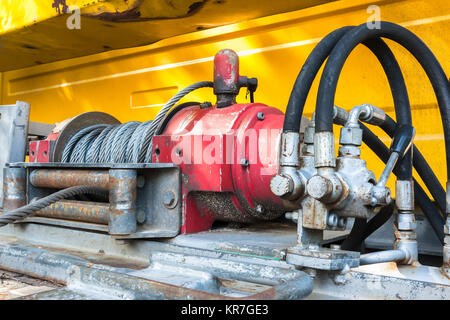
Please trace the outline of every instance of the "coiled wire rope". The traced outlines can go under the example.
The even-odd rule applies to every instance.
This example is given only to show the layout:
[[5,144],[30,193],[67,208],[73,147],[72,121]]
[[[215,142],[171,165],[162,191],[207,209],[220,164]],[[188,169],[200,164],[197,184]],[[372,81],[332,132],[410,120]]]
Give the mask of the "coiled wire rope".
[[169,110],[180,100],[189,93],[200,88],[209,87],[213,87],[213,82],[209,81],[203,81],[192,84],[180,91],[169,100],[158,113],[153,120],[142,122],[133,121],[117,125],[98,124],[87,127],[76,133],[67,143],[63,151],[61,162],[80,163],[150,163],[152,160],[152,139]]

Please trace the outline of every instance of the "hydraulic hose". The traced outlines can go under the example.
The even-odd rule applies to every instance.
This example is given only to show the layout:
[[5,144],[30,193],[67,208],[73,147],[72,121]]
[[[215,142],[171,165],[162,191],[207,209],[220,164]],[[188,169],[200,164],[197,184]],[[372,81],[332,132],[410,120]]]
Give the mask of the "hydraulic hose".
[[364,240],[368,237],[375,231],[387,222],[392,215],[394,211],[394,206],[392,203],[380,209],[380,211],[373,218],[368,221],[365,219],[356,219],[353,228],[348,236],[341,245],[342,249],[351,251],[360,250],[360,247]]
[[407,49],[418,61],[422,66],[428,77],[432,85],[437,98],[443,125],[446,150],[447,170],[447,180],[450,180],[450,171],[448,167],[450,163],[450,93],[448,80],[441,66],[436,58],[429,48],[416,36],[408,30],[398,25],[381,20],[379,29],[369,29],[365,23],[351,30],[342,37],[333,49],[326,64],[320,81],[316,106],[316,132],[332,132],[333,108],[337,84],[339,76],[346,59],[351,52],[358,44],[368,40],[381,37],[385,37],[397,42]]
[[[393,212],[393,207],[387,206],[380,210],[380,212],[368,222],[363,219],[357,220],[349,235],[341,245],[342,249],[347,250],[357,250],[362,242],[389,219]],[[415,201],[422,210],[439,240],[444,245],[444,233],[443,228],[444,220],[439,213],[437,209],[428,197],[423,189],[414,178],[414,189]],[[385,164],[388,161],[390,152],[383,142],[363,124],[359,123],[361,128],[363,129],[363,141]],[[393,171],[394,175],[398,173],[398,167],[395,167]]]
[[25,218],[42,209],[47,207],[52,204],[58,201],[72,197],[78,195],[85,194],[89,194],[101,196],[106,196],[107,192],[101,188],[90,186],[74,186],[56,192],[50,195],[40,199],[22,207],[9,211],[3,213],[0,217],[0,228],[6,225]]
[[[444,237],[443,224],[444,221],[437,209],[429,199],[424,190],[423,190],[415,179],[413,179],[414,183],[414,193],[416,202],[422,210],[430,223],[434,231],[441,242],[443,244]],[[385,144],[362,123],[359,123],[361,128],[363,129],[363,140],[366,145],[385,163],[388,161],[390,153],[389,149],[385,145]],[[398,166],[396,166],[393,171],[394,174],[398,175]]]
[[[292,90],[286,110],[286,114],[283,127],[284,132],[292,131],[298,132],[300,125],[300,121],[309,90],[319,69],[329,54],[334,51],[334,46],[348,33],[356,27],[349,26],[335,30],[322,39],[309,55],[298,76]],[[411,110],[407,91],[401,70],[393,54],[387,45],[380,38],[376,38],[363,42],[375,55],[381,64],[387,76],[390,86],[394,101],[396,116],[400,125],[412,125]],[[412,177],[412,165],[411,152],[408,152],[399,163],[400,170],[398,179],[407,180]]]
[[[297,131],[300,126],[300,121],[308,93],[316,74],[327,57],[327,54],[333,50],[333,47],[345,33],[349,31],[352,27],[345,27],[334,31],[324,38],[315,48],[308,57],[298,76],[291,94],[287,108],[283,131]],[[385,71],[390,85],[396,107],[396,113],[402,115],[401,118],[404,123],[410,123],[411,115],[409,100],[401,71],[391,51],[383,41],[380,40],[370,47],[377,56]],[[413,146],[414,158],[414,166],[434,197],[442,211],[445,212],[445,194],[443,189],[433,172],[417,148]],[[410,162],[410,152],[405,160],[397,166],[395,172],[401,170],[399,174],[401,178],[406,178],[411,177],[412,172]],[[439,235],[443,232],[437,231],[441,229],[437,222],[439,214],[435,208],[428,206],[429,219],[433,219],[433,227]],[[397,126],[393,120],[389,118],[392,122],[387,122],[383,129],[392,137]],[[418,202],[425,206],[424,198],[431,202],[416,181],[415,186],[416,192],[423,192],[418,198]],[[389,151],[384,145],[373,133],[372,137],[376,138],[389,158]],[[366,127],[366,137],[368,132],[372,133]],[[367,41],[363,44],[367,45]]]
[[[413,165],[424,182],[431,194],[435,200],[441,212],[445,215],[446,213],[446,196],[445,191],[438,179],[429,165],[421,153],[415,145],[412,145],[413,155]],[[386,119],[380,126],[381,129],[388,134],[392,139],[398,126],[396,122],[390,117],[386,114]]]
[[300,128],[300,121],[302,117],[304,106],[311,86],[315,78],[317,73],[326,59],[329,55],[336,44],[344,34],[353,28],[352,26],[347,26],[336,30],[330,33],[319,42],[307,58],[298,75],[290,95],[284,119],[283,132],[299,132]]

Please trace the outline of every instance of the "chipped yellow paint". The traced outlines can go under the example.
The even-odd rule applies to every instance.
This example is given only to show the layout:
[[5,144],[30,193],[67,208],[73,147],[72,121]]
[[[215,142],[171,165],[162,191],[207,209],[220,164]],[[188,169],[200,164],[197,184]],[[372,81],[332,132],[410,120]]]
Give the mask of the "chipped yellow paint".
[[[374,4],[380,6],[382,19],[403,25],[420,37],[432,50],[448,75],[450,71],[449,49],[450,43],[450,3],[446,0],[371,1],[365,0],[343,0],[299,10],[228,25],[168,38],[147,46],[118,50],[16,70],[4,72],[2,79],[1,104],[9,104],[21,99],[31,103],[31,120],[53,123],[86,111],[98,110],[109,113],[123,121],[152,119],[161,107],[176,90],[198,81],[212,79],[212,60],[215,53],[222,48],[232,48],[240,54],[241,74],[259,78],[259,87],[255,94],[256,100],[278,108],[284,111],[295,79],[307,56],[322,37],[339,27],[364,23],[370,15],[367,11],[368,6]],[[413,123],[417,131],[415,142],[439,177],[441,183],[445,183],[445,160],[442,125],[433,90],[420,66],[408,52],[390,41],[386,41],[396,56],[403,71],[412,107]],[[336,96],[336,104],[348,110],[359,103],[371,103],[384,109],[390,116],[394,117],[392,96],[385,76],[380,65],[368,49],[360,45],[351,55],[342,72]],[[365,145],[362,149],[362,157],[367,160],[369,168],[379,177],[384,166]],[[189,95],[184,101],[215,101],[211,89],[201,89]],[[305,109],[305,115],[309,117],[314,110],[319,78],[314,81]],[[389,146],[390,140],[380,129],[373,128],[374,132]],[[245,102],[245,93],[243,89],[237,101]],[[393,191],[392,178],[388,183]],[[240,21],[241,17],[238,13],[235,18]],[[336,126],[335,130],[336,138],[339,131]],[[191,21],[185,18],[179,21]],[[83,47],[79,52],[86,52]]]

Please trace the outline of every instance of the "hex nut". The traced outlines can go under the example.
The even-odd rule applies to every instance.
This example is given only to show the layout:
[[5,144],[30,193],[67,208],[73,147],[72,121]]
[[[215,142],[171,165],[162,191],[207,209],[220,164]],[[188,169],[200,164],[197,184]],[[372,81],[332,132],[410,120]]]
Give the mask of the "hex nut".
[[307,191],[309,195],[313,198],[317,200],[321,200],[325,198],[332,192],[333,186],[332,182],[328,179],[319,175],[315,175],[308,180],[307,185]]
[[414,214],[410,213],[400,213],[398,216],[398,229],[403,231],[414,230],[416,229],[417,224],[415,219]]
[[282,197],[293,192],[293,182],[292,178],[289,177],[284,175],[278,174],[273,177],[272,178],[270,182],[270,186],[272,193],[276,195],[277,196]]
[[351,145],[360,146],[362,143],[362,129],[358,128],[350,127],[342,127],[340,133],[340,139],[339,141],[341,145]]

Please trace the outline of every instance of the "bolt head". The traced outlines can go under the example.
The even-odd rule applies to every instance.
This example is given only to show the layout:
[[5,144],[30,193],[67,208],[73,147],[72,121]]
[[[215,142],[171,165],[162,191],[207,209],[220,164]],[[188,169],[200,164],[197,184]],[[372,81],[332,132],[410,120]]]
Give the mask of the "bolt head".
[[288,194],[293,192],[293,182],[291,178],[283,175],[278,174],[271,178],[270,186],[272,193],[276,195],[277,196],[282,197]]
[[334,213],[330,213],[327,218],[327,224],[328,226],[333,228],[337,226],[339,221],[339,217]]
[[347,224],[347,219],[345,217],[340,217],[342,218],[339,218],[337,227],[338,226],[340,228],[345,228]]
[[398,223],[398,230],[404,231],[415,230],[417,226],[414,214],[410,213],[399,213],[397,218],[398,220],[397,225]]
[[257,115],[257,119],[261,121],[264,120],[265,116],[264,112],[258,112]]
[[167,191],[163,193],[163,204],[167,207],[173,207],[176,202],[175,194],[171,191]]
[[249,160],[245,158],[242,158],[240,162],[242,167],[248,167],[249,165]]
[[332,191],[333,187],[332,182],[328,179],[319,175],[315,175],[308,180],[307,185],[307,191],[310,196],[317,200],[321,200],[328,196]]
[[259,204],[256,206],[256,211],[260,214],[264,213],[264,211],[265,211],[263,206]]
[[350,127],[343,127],[341,128],[340,137],[340,144],[343,145],[349,145],[360,146],[362,143],[362,129],[358,128]]

